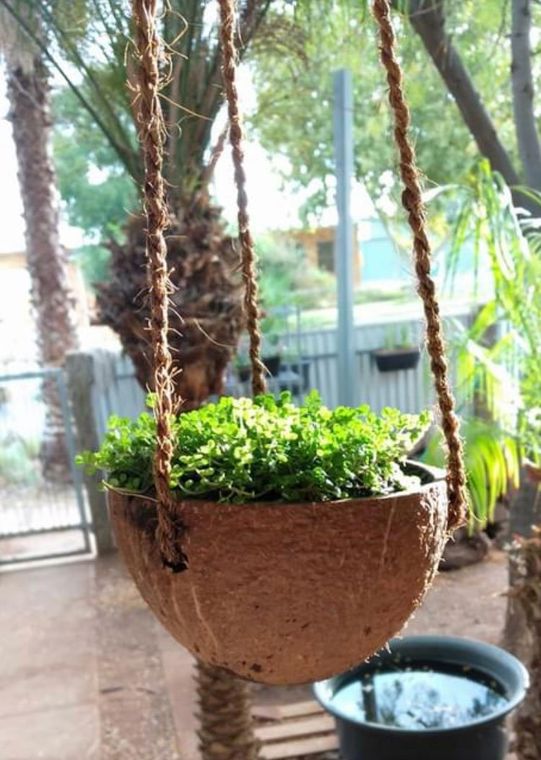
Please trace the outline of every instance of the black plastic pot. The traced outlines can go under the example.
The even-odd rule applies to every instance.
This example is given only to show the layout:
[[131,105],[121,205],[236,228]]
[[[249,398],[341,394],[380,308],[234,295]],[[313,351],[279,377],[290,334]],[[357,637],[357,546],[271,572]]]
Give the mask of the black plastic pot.
[[383,349],[377,349],[371,353],[380,372],[388,372],[413,369],[418,365],[421,353],[419,347],[404,347],[406,348]]
[[[504,723],[506,715],[519,705],[524,698],[529,682],[528,672],[517,659],[502,649],[474,640],[441,636],[420,636],[391,641],[389,650],[384,650],[354,670],[314,685],[315,696],[325,709],[334,715],[340,744],[341,757],[345,760],[504,760],[507,751],[508,741]],[[466,723],[446,728],[405,729],[383,723],[385,716],[375,711],[376,722],[369,722],[361,717],[352,718],[336,698],[337,693],[354,683],[358,683],[361,694],[361,682],[383,668],[404,672],[414,664],[429,662],[436,675],[440,665],[442,673],[460,673],[465,676],[474,671],[484,677],[487,683],[495,684],[506,700],[487,715],[472,718]],[[377,705],[375,692],[372,700]]]
[[281,355],[273,355],[271,356],[264,356],[262,359],[263,363],[272,377],[277,377],[280,371],[281,363]]
[[281,363],[280,374],[278,375],[279,387],[281,391],[288,390],[297,395],[307,390],[310,385],[310,369],[311,363],[310,359],[301,358],[300,360],[294,360]]
[[[272,377],[277,377],[280,371],[281,359],[280,355],[264,357],[262,358],[263,363]],[[251,376],[251,366],[242,366],[237,368],[238,377],[241,382],[247,382]]]

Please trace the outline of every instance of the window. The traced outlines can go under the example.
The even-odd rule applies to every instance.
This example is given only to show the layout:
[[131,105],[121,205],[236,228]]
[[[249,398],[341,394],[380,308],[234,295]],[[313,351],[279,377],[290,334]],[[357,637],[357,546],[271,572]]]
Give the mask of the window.
[[317,243],[318,266],[322,269],[331,273],[335,273],[334,241],[323,241]]

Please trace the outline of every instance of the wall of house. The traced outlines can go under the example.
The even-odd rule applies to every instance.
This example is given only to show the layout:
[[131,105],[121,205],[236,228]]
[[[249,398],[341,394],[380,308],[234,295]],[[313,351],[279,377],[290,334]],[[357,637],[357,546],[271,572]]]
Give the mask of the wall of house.
[[[287,234],[298,245],[302,247],[308,260],[312,264],[328,271],[336,272],[334,252],[335,231],[335,227],[323,227],[313,230],[304,230],[292,231]],[[357,232],[355,227],[353,244],[354,258],[353,264],[354,270],[354,286],[357,287],[361,284],[362,257],[357,237]]]
[[[0,253],[0,277],[2,281],[2,299],[0,299],[0,366],[11,366],[17,365],[23,368],[36,361],[35,327],[30,296],[30,278],[26,264],[26,254],[22,252]],[[75,298],[77,327],[84,331],[89,325],[89,313],[87,295],[82,275],[78,267],[70,260],[67,270],[69,284]]]

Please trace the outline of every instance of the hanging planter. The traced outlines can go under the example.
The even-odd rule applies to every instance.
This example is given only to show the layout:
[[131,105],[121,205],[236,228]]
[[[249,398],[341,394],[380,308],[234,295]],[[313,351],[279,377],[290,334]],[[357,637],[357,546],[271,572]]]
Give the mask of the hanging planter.
[[[442,473],[405,460],[406,453],[428,420],[386,409],[380,418],[362,408],[330,412],[313,392],[301,408],[291,403],[288,393],[276,402],[269,394],[255,399],[226,399],[180,416],[172,428],[177,444],[172,460],[171,480],[175,490],[170,522],[181,527],[175,541],[186,566],[174,574],[165,564],[156,536],[159,514],[154,492],[146,490],[152,480],[152,453],[147,440],[153,432],[153,419],[145,414],[136,422],[120,421],[110,430],[99,453],[82,457],[88,466],[108,470],[110,512],[118,547],[144,598],[166,628],[197,657],[249,679],[279,684],[314,681],[358,664],[400,630],[420,602],[435,573],[447,535],[447,496]],[[128,493],[139,487],[147,493]]]
[[204,501],[184,501],[178,504],[178,515],[185,528],[188,569],[172,575],[165,567],[155,538],[157,518],[155,501],[111,492],[108,500],[119,550],[142,595],[164,627],[196,657],[251,680],[272,684],[308,683],[348,669],[367,658],[401,630],[422,599],[435,574],[446,538],[447,510],[444,480],[431,481],[414,491],[384,497],[302,504],[261,503],[236,505]]
[[[281,366],[281,355],[273,355],[271,356],[264,356],[262,360],[270,377],[278,377]],[[240,382],[247,382],[251,379],[252,370],[251,365],[242,362],[237,364],[236,368]]]
[[383,348],[374,350],[371,354],[376,363],[378,370],[382,373],[415,369],[419,362],[421,354],[420,349],[414,345],[409,347]]
[[[224,83],[237,190],[241,266],[245,291],[245,307],[254,402],[226,400],[176,418],[177,401],[173,393],[174,364],[168,345],[168,270],[165,232],[168,218],[162,172],[164,125],[159,96],[161,48],[155,24],[157,5],[153,0],[134,0],[136,48],[139,58],[136,106],[145,163],[144,190],[150,294],[150,334],[154,350],[155,424],[143,417],[137,445],[121,420],[105,443],[112,446],[110,463],[98,457],[90,463],[111,471],[110,513],[121,552],[139,590],[166,628],[200,659],[248,678],[274,683],[294,683],[324,678],[364,660],[402,627],[422,599],[436,571],[447,534],[465,521],[464,468],[453,399],[448,383],[439,311],[430,274],[430,252],[414,155],[407,136],[409,117],[401,87],[401,74],[396,58],[388,0],[374,0],[374,11],[379,25],[382,59],[387,72],[405,190],[402,197],[414,235],[414,254],[427,325],[427,348],[431,358],[448,451],[448,473],[445,481],[417,467],[415,480],[404,469],[404,460],[416,423],[394,411],[379,419],[362,409],[324,410],[313,397],[302,412],[282,399],[283,411],[265,391],[265,369],[262,363],[255,253],[249,227],[241,126],[236,85],[235,14],[233,0],[219,0]],[[224,428],[217,425],[216,408],[232,412]],[[248,445],[250,419],[255,437],[263,440],[262,449]],[[257,414],[268,412],[275,422],[265,427]],[[237,444],[223,448],[231,434]]]

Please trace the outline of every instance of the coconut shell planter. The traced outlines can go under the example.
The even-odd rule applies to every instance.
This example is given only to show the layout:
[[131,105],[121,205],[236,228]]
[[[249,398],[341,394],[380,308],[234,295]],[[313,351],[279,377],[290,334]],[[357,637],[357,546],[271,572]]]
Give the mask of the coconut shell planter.
[[[422,599],[436,572],[447,534],[447,494],[441,473],[415,463],[402,463],[406,474],[401,491],[373,497],[286,502],[282,499],[231,503],[203,498],[178,498],[175,509],[184,530],[178,540],[187,559],[187,569],[173,574],[165,565],[157,539],[157,503],[152,490],[143,494],[120,493],[116,488],[125,487],[130,466],[142,467],[137,453],[132,464],[120,464],[108,495],[112,522],[120,552],[143,597],[166,629],[196,657],[248,679],[273,684],[303,683],[331,676],[363,661],[401,630]],[[359,410],[339,409],[330,413],[313,393],[299,410],[284,393],[281,400],[225,400],[179,418],[178,442],[181,459],[183,433],[190,456],[198,455],[188,434],[207,426],[207,440],[199,444],[203,452],[216,431],[227,416],[234,409],[242,429],[256,409],[262,420],[279,413],[280,428],[290,437],[300,417],[305,414],[306,441],[285,440],[283,448],[292,458],[313,439],[323,447],[328,432],[342,426],[331,445],[328,463],[324,454],[313,454],[313,468],[336,467],[331,460],[341,444],[340,435],[353,424],[354,432],[346,440],[352,445],[375,421],[383,419],[393,451],[416,436],[424,420],[389,409],[389,419],[375,417],[363,406]],[[107,466],[104,448],[114,457],[114,448],[137,423],[122,422],[123,429],[111,432],[100,455],[86,455],[86,465]],[[269,438],[277,434],[258,420],[253,420],[253,459],[257,459]],[[207,470],[228,457],[227,447],[203,464]],[[149,417],[139,422],[148,438],[153,420]],[[310,422],[316,424],[320,414],[323,428],[311,431]],[[210,424],[220,406],[224,408],[221,419]],[[193,473],[184,479],[186,488],[193,488]],[[151,456],[148,448],[148,472],[143,481],[151,478]],[[372,451],[371,455],[386,461],[386,452]],[[358,454],[352,453],[345,465],[355,462]],[[357,417],[364,427],[354,431]],[[380,429],[380,442],[387,440]],[[323,493],[332,493],[333,483]]]

